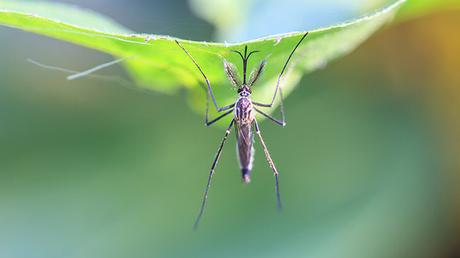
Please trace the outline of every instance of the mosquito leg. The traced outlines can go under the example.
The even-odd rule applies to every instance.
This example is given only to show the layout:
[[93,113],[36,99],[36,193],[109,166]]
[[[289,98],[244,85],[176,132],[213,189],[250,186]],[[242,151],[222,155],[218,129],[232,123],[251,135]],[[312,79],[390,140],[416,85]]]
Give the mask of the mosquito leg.
[[268,162],[271,169],[273,170],[275,178],[275,187],[277,202],[277,206],[280,211],[282,207],[281,202],[279,187],[279,178],[278,180],[279,175],[278,171],[273,161],[266,145],[261,134],[259,126],[256,120],[254,120],[255,127],[256,133],[258,136],[264,151],[267,161]]
[[216,166],[220,158],[222,151],[224,145],[227,139],[232,127],[234,123],[234,120],[232,120],[226,131],[224,136],[219,147],[213,162],[211,168],[208,179],[204,194],[202,201],[200,210],[194,224],[195,231],[198,227],[200,221],[204,212],[208,196],[208,192],[210,188],[212,177],[214,173],[215,169]]
[[283,67],[281,72],[278,77],[277,83],[274,94],[270,103],[266,104],[255,102],[253,102],[254,105],[262,107],[272,107],[274,103],[277,96],[279,90],[280,100],[280,106],[281,120],[283,124],[285,124],[284,105],[282,93],[282,90],[280,86],[281,79],[287,67],[287,66],[293,55],[299,46],[308,34],[308,32],[306,32],[299,41],[291,52],[286,61]]
[[[282,88],[279,88],[280,104],[280,109],[281,119],[277,119],[274,117],[267,114],[257,109],[255,110],[271,120],[280,125],[284,127],[286,125],[286,121],[284,109],[284,101],[282,92]],[[253,103],[255,106],[264,107],[272,107],[273,104],[262,104],[257,102],[253,102]]]
[[211,97],[213,101],[213,103],[215,107],[218,112],[224,111],[226,110],[225,108],[229,109],[228,108],[228,106],[226,107],[220,108],[217,103],[215,96],[214,96],[210,82],[205,74],[202,69],[196,61],[191,55],[179,42],[180,41],[175,40],[175,41],[179,47],[183,50],[195,65],[202,75],[206,82],[207,86],[207,90]]
[[176,40],[177,45],[183,50],[195,65],[198,69],[204,78],[206,82],[207,86],[207,89],[205,86],[206,94],[206,105],[205,120],[205,124],[208,126],[215,122],[221,118],[226,115],[218,117],[218,119],[214,121],[209,121],[209,97],[211,96],[212,99],[215,107],[218,112],[220,112],[228,110],[234,107],[235,104],[231,104],[227,106],[220,108],[218,105],[212,90],[211,85],[207,77],[201,68],[195,60],[187,50]]
[[296,50],[308,34],[308,32],[306,32],[299,41],[291,52],[286,61],[283,67],[281,72],[278,77],[277,83],[274,94],[270,103],[268,104],[264,104],[258,103],[259,106],[270,107],[272,106],[276,98],[277,94],[277,93],[280,89],[280,85],[281,79],[286,69],[288,64]]
[[227,115],[233,111],[233,107],[235,106],[235,103],[229,105],[222,108],[221,107],[221,111],[226,111],[230,109],[232,109],[231,110],[211,121],[209,121],[209,94],[207,90],[205,88],[206,92],[206,102],[205,121],[205,125],[208,126],[209,126],[215,122],[216,122],[221,118]]
[[216,118],[212,119],[214,120],[208,121],[208,117],[206,117],[206,126],[209,126],[213,124],[221,119],[226,116],[233,112],[233,108],[226,112],[227,113],[222,114]]
[[279,120],[276,118],[267,114],[264,112],[254,107],[254,110],[265,117],[279,125],[284,127],[285,126],[285,122],[284,119],[280,120]]

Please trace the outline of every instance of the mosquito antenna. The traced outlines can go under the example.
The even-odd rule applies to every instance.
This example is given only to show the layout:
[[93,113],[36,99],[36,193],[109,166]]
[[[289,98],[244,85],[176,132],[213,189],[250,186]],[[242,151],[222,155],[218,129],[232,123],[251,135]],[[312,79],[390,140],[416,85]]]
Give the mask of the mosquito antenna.
[[260,52],[261,51],[256,50],[254,51],[252,51],[248,54],[247,59],[249,59],[249,58],[252,54]]
[[243,62],[243,85],[247,84],[246,83],[246,73],[247,67],[246,69],[247,65],[247,45],[245,48],[244,56],[240,51],[234,50],[230,50],[233,52],[239,54]]
[[248,49],[247,45],[245,46],[244,55],[239,51],[235,50],[231,50],[231,52],[233,52],[239,54],[243,62],[243,85],[246,85],[247,81],[247,66],[248,60],[251,55],[255,53],[259,52],[261,51],[251,51],[249,54],[247,53]]
[[242,59],[243,61],[244,59],[244,57],[240,51],[235,50],[231,50],[231,52],[233,52],[239,54]]

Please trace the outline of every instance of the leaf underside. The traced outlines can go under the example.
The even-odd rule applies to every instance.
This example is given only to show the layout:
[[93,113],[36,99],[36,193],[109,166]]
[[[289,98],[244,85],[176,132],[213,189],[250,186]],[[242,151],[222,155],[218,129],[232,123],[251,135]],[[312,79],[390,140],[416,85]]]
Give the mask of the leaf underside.
[[[51,37],[101,51],[119,58],[128,58],[123,63],[138,86],[167,93],[172,93],[183,87],[191,89],[191,102],[194,108],[202,110],[205,100],[203,88],[204,80],[194,65],[176,44],[173,37],[167,36],[134,33],[111,20],[95,13],[72,6],[48,2],[1,2],[0,7],[0,24]],[[294,32],[285,34],[271,36],[240,43],[232,44],[201,42],[178,39],[200,65],[211,82],[220,106],[231,103],[235,98],[235,91],[226,77],[223,65],[224,59],[236,65],[239,72],[243,69],[240,57],[229,50],[242,50],[247,45],[249,50],[261,51],[252,56],[248,65],[249,72],[264,59],[268,61],[263,74],[254,87],[254,99],[267,103],[273,93],[277,78],[283,65],[292,49],[305,32]],[[302,75],[323,67],[329,62],[352,51],[386,22],[390,20],[404,0],[399,0],[377,12],[352,21],[324,28],[312,30],[294,55],[282,84],[285,97],[294,89]]]

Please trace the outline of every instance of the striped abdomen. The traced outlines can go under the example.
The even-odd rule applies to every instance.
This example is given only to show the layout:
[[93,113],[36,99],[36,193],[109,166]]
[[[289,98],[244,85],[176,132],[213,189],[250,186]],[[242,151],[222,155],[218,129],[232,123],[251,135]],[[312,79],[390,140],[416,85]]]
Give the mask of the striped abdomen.
[[243,181],[248,184],[250,180],[250,173],[252,169],[253,158],[254,154],[253,141],[253,127],[254,116],[253,112],[252,103],[250,99],[243,97],[237,101],[235,108],[235,119],[236,125],[235,127],[237,139],[237,153],[239,160]]

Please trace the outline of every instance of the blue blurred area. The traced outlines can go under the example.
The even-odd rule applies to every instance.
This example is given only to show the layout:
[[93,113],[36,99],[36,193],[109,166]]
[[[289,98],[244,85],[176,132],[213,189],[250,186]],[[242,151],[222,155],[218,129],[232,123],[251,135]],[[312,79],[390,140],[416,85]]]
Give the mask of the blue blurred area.
[[299,31],[306,31],[343,23],[375,12],[381,7],[397,2],[386,0],[356,1],[334,0],[317,1],[307,0],[286,0],[282,1],[274,0],[236,0],[232,1],[226,0],[190,0],[192,10],[197,14],[216,26],[216,34],[219,41],[234,42],[240,42],[273,35]]
[[362,15],[362,6],[364,1],[339,1],[335,0],[321,1],[308,1],[288,0],[280,1],[272,0],[266,1],[260,0],[250,4],[241,6],[240,8],[248,8],[248,13],[242,22],[236,26],[235,33],[222,38],[230,42],[239,42],[276,34],[282,34],[288,32],[305,31],[328,26],[350,20]]

